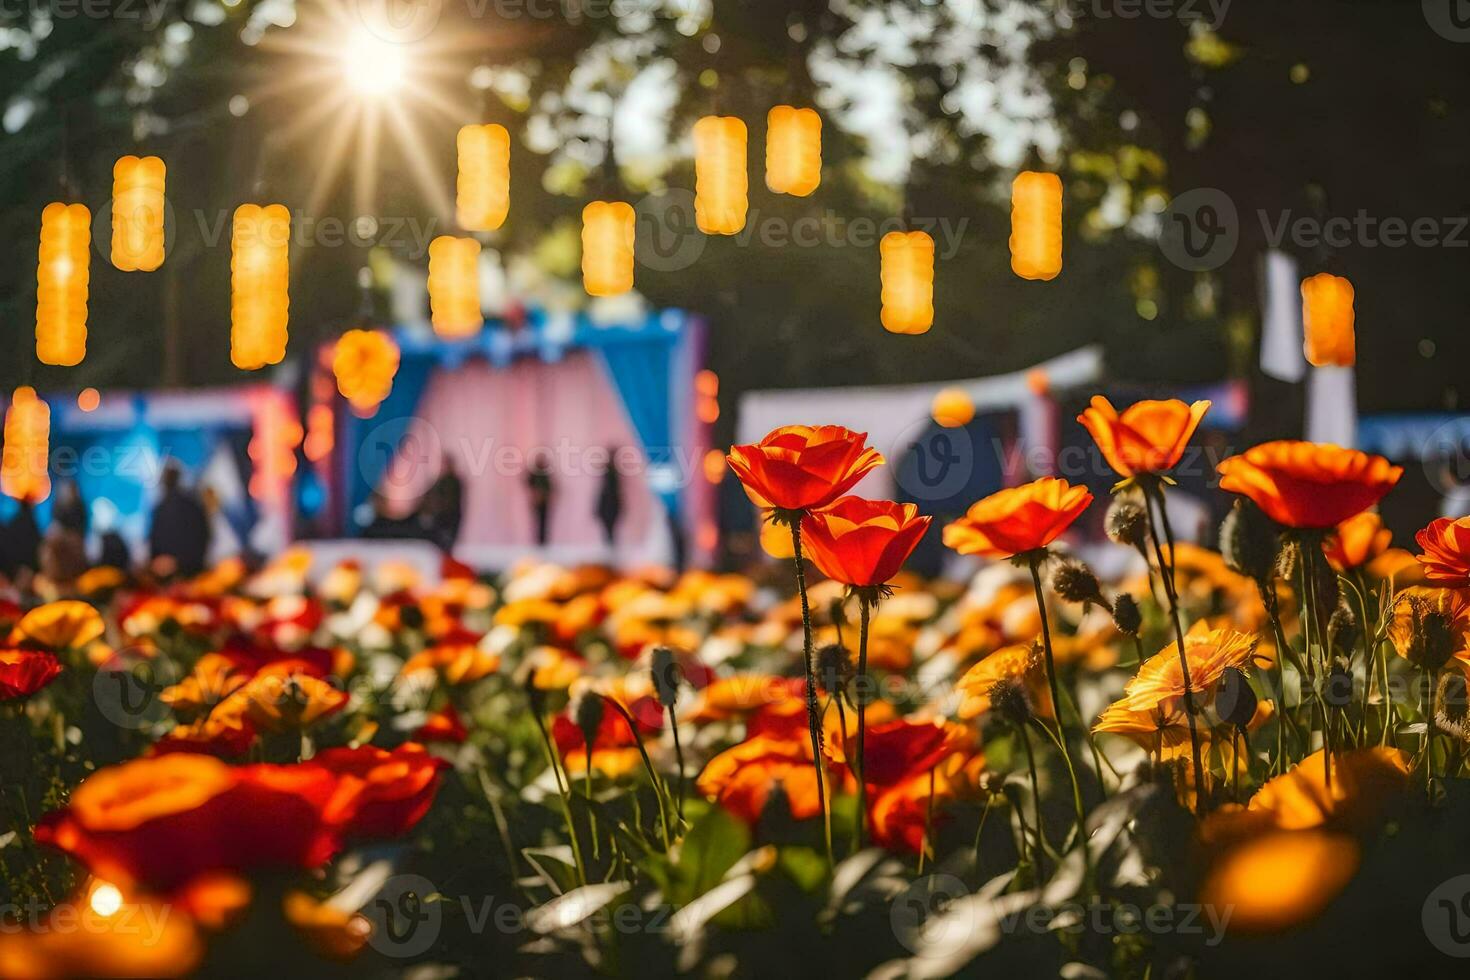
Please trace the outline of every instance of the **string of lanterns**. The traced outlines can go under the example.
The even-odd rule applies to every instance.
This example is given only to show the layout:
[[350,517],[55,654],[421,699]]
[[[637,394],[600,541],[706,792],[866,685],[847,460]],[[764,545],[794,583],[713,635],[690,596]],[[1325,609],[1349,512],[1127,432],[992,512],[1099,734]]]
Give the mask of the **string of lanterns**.
[[[254,370],[283,361],[288,341],[290,214],[283,205],[244,204],[234,212],[231,243],[231,361],[242,370]],[[43,209],[37,272],[36,354],[43,364],[74,367],[86,356],[91,216],[85,205],[56,202]],[[734,235],[744,228],[748,214],[747,128],[739,117],[708,115],[693,125],[696,226],[707,235]],[[165,261],[166,167],[161,158],[126,156],[114,165],[111,259],[120,271],[155,272]],[[457,221],[468,232],[489,232],[501,228],[509,211],[510,134],[503,125],[466,125],[457,132]],[[928,233],[895,231],[880,239],[881,323],[888,332],[915,335],[929,331],[934,321],[935,242]],[[1029,280],[1054,280],[1062,269],[1062,182],[1057,174],[1026,171],[1014,178],[1009,246],[1014,274]],[[483,326],[478,267],[481,244],[471,237],[439,236],[429,247],[428,290],[433,330],[444,338],[470,337]],[[589,296],[616,296],[634,288],[636,212],[626,201],[591,201],[582,211],[582,275]],[[821,116],[813,109],[778,104],[767,115],[766,184],[771,192],[806,197],[820,187],[822,159]],[[1302,282],[1306,357],[1315,366],[1354,364],[1353,288],[1346,279],[1323,273]],[[385,373],[391,386],[390,356],[383,345],[354,340],[343,349],[367,359],[348,370],[346,387],[371,394]],[[355,407],[382,401],[363,394]]]

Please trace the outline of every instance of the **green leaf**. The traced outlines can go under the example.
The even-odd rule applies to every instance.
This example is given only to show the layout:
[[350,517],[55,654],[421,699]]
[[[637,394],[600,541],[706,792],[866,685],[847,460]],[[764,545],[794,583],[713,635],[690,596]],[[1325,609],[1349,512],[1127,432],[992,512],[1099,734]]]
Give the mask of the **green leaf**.
[[681,906],[706,893],[720,883],[726,874],[751,848],[751,834],[747,826],[722,808],[713,808],[696,822],[681,842],[670,891],[670,898],[676,906]]

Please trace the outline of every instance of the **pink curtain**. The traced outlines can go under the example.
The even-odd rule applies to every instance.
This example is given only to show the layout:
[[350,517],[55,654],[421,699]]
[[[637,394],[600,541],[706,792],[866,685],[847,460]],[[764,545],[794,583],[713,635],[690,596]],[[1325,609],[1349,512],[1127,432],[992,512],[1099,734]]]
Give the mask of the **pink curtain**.
[[596,512],[609,450],[619,450],[623,510],[617,529],[618,544],[645,541],[655,520],[661,520],[660,506],[647,488],[644,458],[622,406],[601,365],[588,352],[574,352],[555,364],[522,359],[503,369],[477,360],[436,372],[428,383],[408,434],[380,486],[398,516],[409,513],[442,470],[446,456],[452,459],[465,487],[465,510],[459,545],[534,547],[535,525],[527,483],[529,467],[538,454],[548,461],[553,486],[549,530],[549,545],[597,546],[603,539]]

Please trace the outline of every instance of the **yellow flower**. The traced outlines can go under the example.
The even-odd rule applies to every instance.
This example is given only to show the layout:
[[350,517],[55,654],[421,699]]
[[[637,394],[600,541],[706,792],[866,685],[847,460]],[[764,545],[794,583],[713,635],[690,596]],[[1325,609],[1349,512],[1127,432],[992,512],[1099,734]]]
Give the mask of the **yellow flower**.
[[[1185,652],[1189,665],[1189,682],[1197,704],[1208,702],[1227,668],[1247,669],[1257,644],[1256,637],[1227,629],[1210,629],[1202,621],[1195,624],[1185,636]],[[1131,711],[1149,711],[1160,709],[1169,712],[1183,709],[1184,675],[1176,641],[1143,663],[1135,677],[1127,683],[1122,703]]]
[[53,650],[78,649],[101,637],[105,630],[104,621],[96,609],[88,603],[77,600],[62,600],[41,606],[25,614],[16,626],[10,642],[30,642]]

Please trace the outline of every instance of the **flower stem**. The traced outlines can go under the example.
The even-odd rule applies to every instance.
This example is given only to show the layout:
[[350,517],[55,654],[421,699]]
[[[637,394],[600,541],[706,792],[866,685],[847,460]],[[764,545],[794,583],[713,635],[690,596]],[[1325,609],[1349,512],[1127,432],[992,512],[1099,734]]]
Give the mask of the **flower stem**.
[[1201,748],[1192,689],[1192,684],[1184,634],[1181,623],[1176,583],[1170,567],[1166,565],[1161,541],[1152,506],[1157,505],[1160,515],[1158,523],[1164,526],[1173,558],[1173,536],[1169,525],[1162,491],[1155,485],[1144,483],[1145,512],[1169,606],[1177,642],[1177,650],[1181,666],[1185,712],[1190,738],[1196,800],[1195,812],[1198,816],[1203,813],[1205,802]]
[[859,616],[860,620],[859,651],[857,670],[857,749],[856,758],[858,803],[856,817],[856,850],[863,847],[866,809],[865,726],[867,695],[866,677],[870,616],[870,604],[866,596],[859,595]]
[[803,650],[809,729],[817,787],[817,793],[824,829],[826,853],[829,869],[833,866],[830,821],[823,771],[819,714],[813,658],[813,636],[810,607],[805,581],[799,516],[790,519],[793,547],[793,559],[803,621]]

